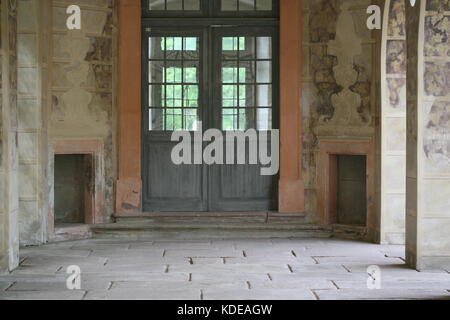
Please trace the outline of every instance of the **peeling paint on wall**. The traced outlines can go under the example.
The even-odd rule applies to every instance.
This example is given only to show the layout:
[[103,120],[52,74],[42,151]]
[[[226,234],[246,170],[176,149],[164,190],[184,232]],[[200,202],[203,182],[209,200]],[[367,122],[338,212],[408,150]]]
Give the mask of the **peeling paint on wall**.
[[333,139],[337,141],[348,141],[354,138],[372,138],[374,134],[374,123],[373,119],[374,107],[372,87],[373,83],[372,61],[374,49],[372,34],[366,27],[366,8],[372,3],[368,0],[311,0],[303,2],[304,22],[304,72],[302,104],[303,120],[303,175],[306,186],[305,194],[308,213],[316,212],[315,206],[316,200],[316,170],[322,170],[316,167],[318,146],[320,139]]
[[[53,56],[53,69],[52,112],[49,127],[51,139],[103,139],[104,143],[103,158],[100,162],[103,166],[103,176],[95,178],[101,179],[106,191],[103,197],[103,215],[106,222],[113,213],[114,205],[113,183],[115,179],[114,128],[114,115],[115,96],[113,92],[114,65],[113,28],[115,9],[113,0],[92,3],[89,8],[83,8],[82,21],[82,29],[68,31],[65,27],[65,21],[60,16],[65,17],[64,11],[65,7],[57,3],[53,5],[54,24],[53,29],[53,41],[55,45]],[[79,0],[72,3],[83,7],[83,1]]]
[[425,99],[424,106],[425,108],[424,151],[426,158],[425,166],[427,173],[434,174],[450,173],[450,16],[448,12],[450,8],[450,1],[427,1],[427,12],[431,11],[435,13],[425,17],[424,44],[424,54],[425,58],[424,75],[424,89]]

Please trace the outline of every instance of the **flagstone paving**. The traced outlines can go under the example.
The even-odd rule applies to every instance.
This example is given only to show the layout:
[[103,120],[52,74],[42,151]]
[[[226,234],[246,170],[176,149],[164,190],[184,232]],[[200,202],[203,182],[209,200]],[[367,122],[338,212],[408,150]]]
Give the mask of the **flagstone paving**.
[[[54,244],[38,247],[22,248],[21,253],[21,266],[9,275],[0,275],[0,299],[64,299],[71,300],[138,299],[205,300],[228,299],[283,299],[306,300],[349,299],[450,299],[450,273],[445,270],[434,272],[420,272],[407,268],[404,263],[404,248],[400,246],[389,246],[334,239],[260,239],[243,240],[183,241],[164,240],[158,241],[135,241],[115,239],[91,239]],[[81,268],[81,290],[68,290],[66,283],[68,277],[67,268],[73,264]],[[367,284],[367,267],[377,265],[381,271],[381,289],[369,290]]]

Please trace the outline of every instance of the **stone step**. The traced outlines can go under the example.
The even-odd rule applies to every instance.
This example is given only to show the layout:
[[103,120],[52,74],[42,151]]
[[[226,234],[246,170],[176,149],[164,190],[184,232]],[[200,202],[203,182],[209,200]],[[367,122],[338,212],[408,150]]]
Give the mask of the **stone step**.
[[91,229],[95,238],[121,238],[144,239],[157,239],[194,240],[214,239],[269,238],[328,238],[333,236],[332,231],[332,226],[323,226],[294,222],[255,222],[251,223],[227,222],[197,222],[191,221],[173,222],[144,222],[140,221],[124,222],[92,226]]
[[306,214],[300,213],[292,213],[286,214],[274,212],[170,212],[155,212],[153,213],[140,213],[136,215],[118,214],[113,216],[115,222],[168,222],[175,222],[202,223],[206,222],[211,223],[226,223],[230,222],[243,223],[304,223],[304,224],[308,223]]
[[91,226],[87,224],[60,224],[55,226],[55,232],[49,240],[49,242],[58,242],[74,240],[88,239],[92,237]]

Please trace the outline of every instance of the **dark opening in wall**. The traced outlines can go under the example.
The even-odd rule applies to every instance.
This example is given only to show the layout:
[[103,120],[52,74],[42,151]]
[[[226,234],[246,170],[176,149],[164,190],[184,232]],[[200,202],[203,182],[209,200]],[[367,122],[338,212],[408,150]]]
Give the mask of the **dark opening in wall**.
[[352,155],[337,155],[337,224],[354,225],[358,225],[365,226],[367,218],[367,179],[366,156]]
[[54,213],[55,225],[70,224],[79,224],[90,223],[90,219],[92,208],[92,155],[68,154],[63,155],[55,155],[55,170]]

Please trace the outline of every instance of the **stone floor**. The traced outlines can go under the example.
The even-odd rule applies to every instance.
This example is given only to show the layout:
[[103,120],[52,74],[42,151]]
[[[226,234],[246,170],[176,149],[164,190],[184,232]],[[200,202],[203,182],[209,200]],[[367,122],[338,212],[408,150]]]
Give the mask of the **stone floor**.
[[[180,241],[136,241],[113,239],[91,239],[54,244],[21,250],[21,266],[10,275],[0,276],[0,299],[173,299],[177,300],[256,299],[294,299],[311,300],[342,299],[450,299],[450,271],[422,273],[404,267],[404,249],[400,246],[382,246],[357,242],[331,239],[248,240]],[[71,264],[81,267],[82,290],[72,291],[66,289],[67,269]],[[381,290],[371,290],[367,288],[367,268],[370,264],[381,267]]]

